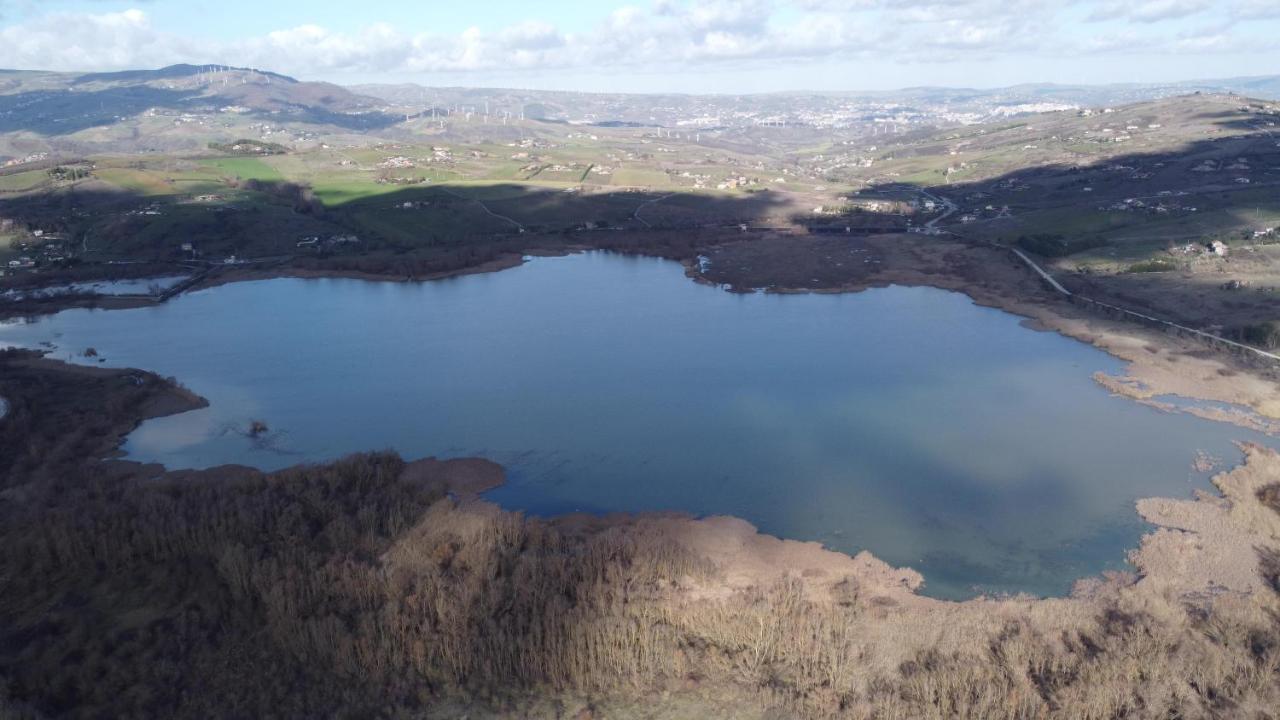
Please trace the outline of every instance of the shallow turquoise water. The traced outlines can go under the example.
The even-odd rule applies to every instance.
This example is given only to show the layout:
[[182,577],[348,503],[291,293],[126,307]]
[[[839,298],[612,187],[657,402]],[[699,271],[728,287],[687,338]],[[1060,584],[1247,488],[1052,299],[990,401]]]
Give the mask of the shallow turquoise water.
[[[182,469],[237,462],[269,469],[371,449],[394,448],[407,457],[484,455],[509,466],[509,483],[489,496],[507,507],[538,513],[674,510],[743,516],[773,535],[814,540],[851,553],[865,548],[890,562],[922,571],[928,595],[960,598],[980,591],[1063,594],[1077,577],[1120,566],[1145,527],[1132,509],[1136,497],[1183,496],[1207,483],[1189,467],[1198,449],[1235,462],[1234,440],[1268,441],[1255,433],[1113,398],[1090,379],[1094,370],[1119,371],[1120,363],[1083,343],[1025,328],[1016,316],[976,306],[963,295],[927,288],[890,288],[853,295],[735,295],[690,282],[676,263],[591,253],[535,260],[514,270],[421,284],[285,279],[230,285],[177,298],[163,307],[114,311],[72,310],[28,324],[0,326],[0,344],[55,343],[54,358],[96,348],[111,366],[139,367],[176,377],[212,402],[207,409],[147,422],[127,440],[129,457]],[[243,434],[252,418],[272,428],[265,442]]]

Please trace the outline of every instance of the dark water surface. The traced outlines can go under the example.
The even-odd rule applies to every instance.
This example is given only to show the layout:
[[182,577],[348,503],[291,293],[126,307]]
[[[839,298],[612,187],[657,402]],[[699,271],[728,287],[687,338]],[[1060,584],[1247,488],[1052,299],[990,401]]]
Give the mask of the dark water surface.
[[[1078,577],[1121,566],[1144,529],[1132,506],[1136,497],[1184,496],[1207,480],[1189,467],[1198,449],[1235,463],[1234,440],[1266,441],[1256,433],[1111,397],[1090,378],[1095,370],[1120,371],[1121,363],[1088,345],[1023,327],[1018,317],[975,305],[963,295],[927,288],[890,288],[853,295],[735,295],[690,282],[675,263],[591,253],[535,260],[514,270],[421,284],[286,279],[236,284],[178,297],[163,307],[110,311],[71,310],[28,324],[0,325],[0,344],[54,343],[59,358],[93,347],[113,366],[143,368],[176,377],[212,402],[210,408],[147,422],[126,441],[129,457],[187,469],[236,462],[271,469],[373,449],[394,448],[406,457],[483,455],[508,465],[510,482],[489,496],[502,505],[540,514],[671,509],[745,517],[770,534],[822,542],[841,551],[863,550],[924,573],[928,595],[962,597],[981,591],[1063,594]],[[272,428],[266,439],[251,440],[244,432],[253,418]]]

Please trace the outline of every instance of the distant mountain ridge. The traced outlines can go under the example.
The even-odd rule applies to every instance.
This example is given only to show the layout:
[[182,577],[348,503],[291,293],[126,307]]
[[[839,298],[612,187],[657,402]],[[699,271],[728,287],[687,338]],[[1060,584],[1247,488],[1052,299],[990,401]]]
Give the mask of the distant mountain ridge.
[[393,124],[393,119],[378,112],[386,103],[331,83],[303,81],[278,73],[243,67],[180,64],[157,69],[93,73],[60,73],[29,71],[0,71],[0,132],[31,131],[47,135],[64,135],[92,127],[107,126],[151,109],[185,112],[208,112],[231,106],[244,113],[279,116],[298,122],[330,125],[357,130],[375,129]]
[[998,96],[1033,98],[1070,98],[1081,102],[1135,94],[1151,95],[1147,99],[1197,92],[1249,94],[1263,99],[1280,100],[1280,74],[1154,83],[1067,84],[1055,83],[1028,83],[992,88],[934,86],[912,86],[887,90],[856,90],[827,91],[802,89],[753,93],[626,93],[584,92],[561,90],[532,90],[508,87],[434,86],[412,83],[368,83],[349,86],[355,92],[387,100],[404,101],[428,91],[463,93],[478,97],[501,94],[678,98],[756,98],[804,96],[815,97],[868,98],[898,97],[903,98],[945,98],[969,99]]
[[407,137],[431,127],[445,133],[445,118],[454,117],[453,127],[496,137],[520,131],[503,127],[511,120],[609,127],[657,127],[676,133],[728,129],[806,128],[815,134],[841,128],[888,134],[984,122],[1042,111],[1117,106],[1196,92],[1241,94],[1263,99],[1280,98],[1280,75],[1142,84],[1085,85],[1029,84],[993,89],[920,87],[888,91],[792,92],[705,95],[604,93],[391,84],[342,85],[304,80],[268,70],[215,64],[178,64],[160,68],[81,73],[0,69],[0,155],[19,158],[42,152],[87,153],[110,148],[130,151],[196,148],[254,133],[267,134],[289,124],[295,137],[308,140],[347,133],[376,133],[388,139]]
[[176,64],[154,70],[144,69],[82,74],[75,79],[74,84],[81,84],[95,82],[147,82],[156,80],[189,77],[223,71],[253,72],[289,83],[299,83],[297,79],[277,73],[248,68],[219,65],[204,65]]

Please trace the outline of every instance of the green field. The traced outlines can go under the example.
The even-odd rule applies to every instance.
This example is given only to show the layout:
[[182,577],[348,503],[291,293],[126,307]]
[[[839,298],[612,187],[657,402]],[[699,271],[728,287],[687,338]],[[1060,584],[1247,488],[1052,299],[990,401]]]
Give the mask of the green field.
[[287,179],[277,169],[262,159],[250,157],[237,157],[233,158],[223,158],[203,161],[202,164],[220,171],[225,175],[246,180],[281,181]]
[[44,170],[33,170],[13,174],[0,176],[0,191],[15,192],[30,190],[50,180],[48,172]]
[[128,168],[119,168],[109,167],[96,170],[95,174],[99,179],[117,186],[125,190],[144,196],[155,196],[172,195],[181,192],[173,183],[169,182],[162,174],[152,171]]
[[665,187],[671,184],[671,180],[666,172],[660,170],[631,167],[621,167],[611,177],[612,185],[636,186]]
[[331,177],[315,180],[312,185],[316,196],[329,207],[336,207],[355,201],[392,193],[404,190],[404,187],[391,184],[379,184],[370,179],[355,176]]

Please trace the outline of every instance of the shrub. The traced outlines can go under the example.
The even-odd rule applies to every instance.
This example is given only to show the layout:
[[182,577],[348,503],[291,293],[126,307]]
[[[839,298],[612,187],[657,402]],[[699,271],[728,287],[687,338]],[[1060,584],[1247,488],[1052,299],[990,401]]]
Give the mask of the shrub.
[[1075,237],[1069,238],[1060,234],[1042,234],[1024,235],[1019,237],[1017,243],[1023,249],[1045,257],[1063,257],[1090,249],[1107,245],[1105,241],[1097,237]]

